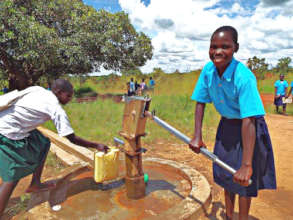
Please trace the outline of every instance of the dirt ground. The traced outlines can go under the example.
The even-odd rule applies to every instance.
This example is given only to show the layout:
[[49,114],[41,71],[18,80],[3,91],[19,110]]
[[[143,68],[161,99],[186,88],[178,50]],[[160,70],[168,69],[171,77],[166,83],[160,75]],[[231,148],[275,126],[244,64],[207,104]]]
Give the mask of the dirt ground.
[[[268,114],[265,118],[268,126],[272,141],[275,159],[275,163],[277,178],[277,190],[261,190],[258,197],[252,200],[252,205],[250,211],[250,220],[263,220],[272,219],[276,220],[293,219],[293,209],[290,207],[293,203],[293,164],[291,163],[293,156],[293,117],[280,115]],[[213,200],[210,209],[206,211],[206,216],[200,218],[203,220],[210,219],[214,220],[219,219],[224,219],[225,204],[223,190],[213,182],[212,171],[212,163],[202,155],[196,155],[190,151],[186,145],[167,144],[163,143],[158,143],[149,148],[150,149],[147,153],[147,156],[160,157],[167,159],[171,159],[188,165],[195,168],[203,174],[208,180],[212,188],[212,192]],[[238,219],[238,202],[236,199],[235,207],[236,207],[234,219]],[[213,143],[207,143],[211,152],[212,150]]]
[[[293,134],[293,116],[288,116],[268,114],[265,118],[267,122],[273,145],[275,159],[275,163],[277,175],[277,190],[266,190],[260,191],[259,196],[252,200],[250,215],[250,220],[285,219],[293,219],[293,210],[291,206],[293,203],[293,164],[290,162],[293,157]],[[212,192],[213,200],[210,208],[206,212],[206,216],[201,217],[201,220],[212,219],[210,220],[224,219],[224,202],[223,191],[220,187],[213,183],[212,172],[212,163],[202,155],[197,155],[191,152],[185,144],[171,144],[167,143],[167,140],[163,140],[149,146],[145,146],[148,150],[144,156],[151,157],[157,157],[174,160],[185,164],[195,168],[205,176],[212,187]],[[31,177],[29,176],[20,181],[9,203],[9,207],[13,207],[14,204],[20,201],[20,195],[24,194],[24,191],[28,185]],[[47,169],[44,174],[45,179],[52,177],[52,172]],[[238,201],[236,200],[235,208],[236,207],[235,219],[238,219]],[[213,143],[207,143],[209,150],[212,150]],[[3,219],[11,219],[6,217]]]

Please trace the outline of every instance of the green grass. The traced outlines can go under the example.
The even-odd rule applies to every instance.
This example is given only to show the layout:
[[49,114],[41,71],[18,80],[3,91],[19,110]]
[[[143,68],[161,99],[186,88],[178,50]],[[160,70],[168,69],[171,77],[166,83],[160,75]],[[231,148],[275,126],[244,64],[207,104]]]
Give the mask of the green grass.
[[[279,74],[273,74],[271,78],[267,78],[264,80],[258,80],[258,88],[260,93],[274,93],[274,85],[275,81],[279,80]],[[293,73],[288,73],[285,77],[285,79],[288,83],[290,88],[291,83],[293,80]]]
[[[70,119],[73,128],[76,134],[90,140],[109,144],[113,144],[113,137],[119,137],[119,131],[121,131],[124,108],[124,103],[116,103],[111,100],[105,100],[103,101],[98,99],[98,101],[86,103],[70,103],[64,107]],[[153,97],[150,110],[156,110],[156,115],[187,135],[192,137],[194,126],[194,118],[195,102],[191,101],[188,95],[171,96],[163,95]],[[143,140],[145,143],[149,143],[163,139],[171,142],[180,143],[180,141],[171,135],[165,130],[150,120],[148,120],[146,128],[147,135]],[[203,137],[207,140],[212,140],[214,139],[216,127],[219,117],[212,105],[207,105],[205,113]],[[47,122],[44,126],[56,132],[56,130],[52,122]]]
[[[124,105],[115,103],[111,100],[105,100],[103,101],[98,99],[98,100],[94,102],[82,103],[70,103],[63,107],[67,113],[71,123],[71,125],[77,135],[93,141],[97,141],[105,143],[110,143],[115,135],[116,137],[121,129],[121,126],[123,114]],[[45,123],[45,127],[52,130],[56,132],[56,130],[52,122]]]
[[[155,78],[156,84],[154,92],[150,93],[152,98],[150,110],[156,110],[156,115],[174,127],[186,134],[187,136],[192,137],[194,129],[194,118],[195,102],[190,99],[193,90],[199,75],[200,71],[196,71],[183,74],[176,73],[172,74],[162,74]],[[76,134],[90,140],[109,144],[113,144],[113,137],[119,136],[118,134],[121,129],[122,125],[124,107],[124,103],[116,103],[111,100],[101,100],[98,98],[96,102],[82,103],[76,103],[72,102],[64,107],[70,119],[73,128]],[[130,80],[129,76],[123,76],[121,77],[112,75],[112,76],[90,78],[86,80],[81,84],[77,79],[72,80],[76,90],[86,88],[101,94],[111,93],[112,94],[122,94],[126,92],[126,82]],[[214,141],[217,125],[220,118],[213,105],[208,104],[206,107],[203,128],[203,137],[206,142]],[[144,143],[151,143],[160,140],[165,140],[171,142],[180,143],[181,141],[171,135],[165,130],[150,120],[148,120],[146,127],[147,136],[143,139]],[[274,93],[274,82],[279,79],[277,73],[270,78],[258,81],[258,85],[260,93]],[[273,105],[265,106],[267,113],[275,113],[275,109]],[[54,124],[50,122],[45,124],[46,127],[56,132]],[[293,73],[286,74],[286,80],[290,83],[293,79]],[[293,105],[288,105],[288,114],[293,115]],[[144,77],[147,79],[148,75]]]

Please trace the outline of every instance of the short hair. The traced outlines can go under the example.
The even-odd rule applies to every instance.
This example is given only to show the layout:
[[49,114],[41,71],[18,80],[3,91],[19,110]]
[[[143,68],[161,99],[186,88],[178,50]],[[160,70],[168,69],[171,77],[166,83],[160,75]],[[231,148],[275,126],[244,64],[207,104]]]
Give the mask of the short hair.
[[211,37],[211,40],[214,36],[214,35],[220,32],[230,32],[232,36],[232,39],[235,44],[238,44],[238,35],[237,31],[234,27],[230,26],[222,26],[218,28],[214,31],[214,32]]
[[52,83],[52,84],[51,88],[53,92],[61,91],[62,92],[71,92],[73,91],[73,87],[71,83],[68,80],[64,79],[58,79],[56,80]]

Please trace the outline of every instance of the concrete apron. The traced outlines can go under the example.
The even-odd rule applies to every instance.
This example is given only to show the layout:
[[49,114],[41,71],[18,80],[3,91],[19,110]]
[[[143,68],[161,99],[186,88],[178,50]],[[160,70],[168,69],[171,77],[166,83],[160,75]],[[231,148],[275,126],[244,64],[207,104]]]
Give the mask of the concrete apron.
[[[54,133],[46,129],[39,129],[52,140],[54,152],[62,151],[61,159],[66,162],[66,151],[70,157],[69,161],[75,161],[72,166],[64,170],[61,174],[56,177],[57,188],[48,192],[33,193],[29,202],[27,213],[21,218],[30,219],[103,219],[107,220],[117,219],[121,220],[140,219],[197,219],[201,215],[205,213],[211,202],[211,190],[206,178],[194,169],[174,161],[156,158],[145,158],[143,161],[144,172],[148,174],[150,178],[146,188],[146,197],[136,200],[127,199],[126,190],[124,183],[125,167],[122,153],[121,162],[121,170],[119,178],[114,181],[101,184],[95,183],[93,169],[93,151],[74,145],[64,139],[59,137]],[[75,158],[72,159],[73,154]]]

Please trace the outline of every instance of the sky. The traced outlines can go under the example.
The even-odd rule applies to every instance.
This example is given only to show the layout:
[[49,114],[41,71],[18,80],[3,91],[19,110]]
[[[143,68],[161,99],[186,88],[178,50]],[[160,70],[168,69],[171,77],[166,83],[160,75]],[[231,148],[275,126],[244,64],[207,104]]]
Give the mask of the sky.
[[238,52],[234,54],[235,58],[245,63],[250,58],[254,56],[261,58],[265,58],[270,67],[275,66],[280,58],[289,57],[293,60],[293,0],[83,0],[84,3],[93,7],[97,10],[104,9],[111,12],[124,11],[129,14],[130,21],[139,33],[141,31],[151,38],[153,47],[153,58],[140,68],[143,73],[150,73],[155,68],[159,67],[168,73],[176,71],[185,72],[202,68],[205,63],[209,61],[208,51],[209,49],[210,37],[217,28],[224,25],[230,25],[235,27],[238,32],[238,39],[240,47]]

